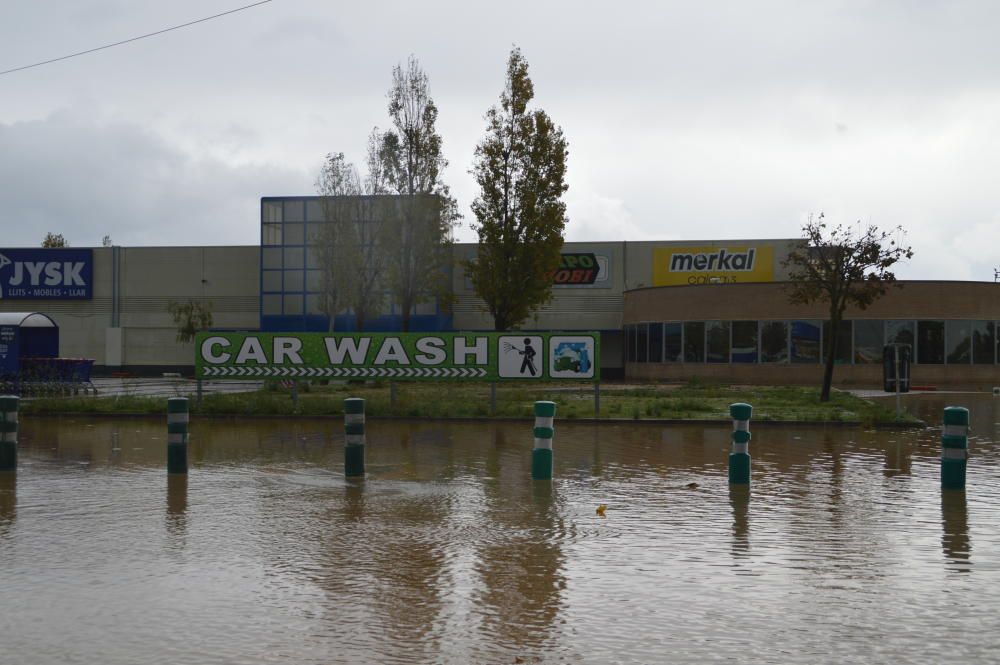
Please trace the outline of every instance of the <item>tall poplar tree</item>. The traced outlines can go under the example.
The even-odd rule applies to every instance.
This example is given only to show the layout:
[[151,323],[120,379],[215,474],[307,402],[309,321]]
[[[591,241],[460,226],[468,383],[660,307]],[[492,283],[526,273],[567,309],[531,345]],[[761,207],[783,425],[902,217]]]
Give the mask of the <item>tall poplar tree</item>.
[[528,64],[517,47],[509,55],[505,87],[498,106],[493,106],[487,113],[487,136],[477,145],[472,172],[482,191],[471,206],[477,221],[473,225],[479,236],[478,255],[465,266],[477,294],[484,300],[498,330],[507,330],[519,325],[551,297],[551,273],[558,267],[566,219],[566,207],[561,198],[568,186],[564,182],[568,147],[562,132],[542,109],[529,109],[528,105],[534,96],[533,85],[528,75]]
[[438,110],[430,95],[428,78],[415,57],[410,56],[405,69],[399,64],[393,69],[392,84],[388,94],[388,111],[393,127],[381,137],[381,174],[384,179],[385,193],[400,195],[395,215],[388,217],[394,232],[386,234],[384,248],[388,257],[386,280],[391,295],[400,307],[403,331],[409,331],[411,316],[416,306],[435,297],[447,304],[450,280],[452,228],[458,217],[456,203],[443,181],[442,172],[448,163],[442,153],[442,140],[436,129]]

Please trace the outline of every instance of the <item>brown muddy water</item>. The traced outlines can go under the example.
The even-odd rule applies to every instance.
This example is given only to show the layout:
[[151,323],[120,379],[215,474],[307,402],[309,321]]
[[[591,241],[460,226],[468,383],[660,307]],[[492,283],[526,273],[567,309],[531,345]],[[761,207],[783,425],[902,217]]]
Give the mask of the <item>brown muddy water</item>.
[[22,419],[19,471],[0,476],[0,663],[176,664],[217,663],[971,663],[1000,662],[1000,398],[957,395],[907,398],[908,405],[936,424],[946,402],[972,409],[968,490],[942,493],[939,480],[940,430],[900,432],[853,428],[752,427],[753,482],[749,492],[730,490],[727,479],[729,426],[585,425],[556,421],[554,481],[530,481],[531,425],[368,421],[368,477],[351,483],[343,478],[342,424],[331,420],[193,420],[189,476],[167,479],[163,420]]

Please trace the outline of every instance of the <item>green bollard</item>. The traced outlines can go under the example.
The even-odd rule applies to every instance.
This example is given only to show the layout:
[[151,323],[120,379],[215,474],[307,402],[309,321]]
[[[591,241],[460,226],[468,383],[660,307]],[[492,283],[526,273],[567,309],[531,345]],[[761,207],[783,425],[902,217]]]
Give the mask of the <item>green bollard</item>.
[[0,396],[0,471],[16,471],[17,465],[18,413],[19,397],[10,395]]
[[344,402],[345,442],[345,477],[363,477],[365,473],[365,414],[364,410],[365,400],[361,398],[346,398]]
[[554,419],[556,408],[556,403],[549,401],[536,401],[534,405],[535,420],[534,431],[534,447],[532,454],[531,474],[533,480],[551,480],[553,473],[553,458],[552,441],[554,434]]
[[941,485],[943,489],[965,489],[968,451],[969,411],[963,407],[945,407],[942,434],[941,474]]
[[189,416],[188,399],[180,397],[168,398],[167,409],[167,466],[168,474],[186,474],[188,470],[188,432]]
[[732,434],[732,451],[729,457],[729,484],[749,484],[751,476],[751,458],[748,451],[751,434],[749,430],[749,423],[752,413],[752,405],[744,403],[735,403],[730,406],[730,414],[733,421],[734,430]]

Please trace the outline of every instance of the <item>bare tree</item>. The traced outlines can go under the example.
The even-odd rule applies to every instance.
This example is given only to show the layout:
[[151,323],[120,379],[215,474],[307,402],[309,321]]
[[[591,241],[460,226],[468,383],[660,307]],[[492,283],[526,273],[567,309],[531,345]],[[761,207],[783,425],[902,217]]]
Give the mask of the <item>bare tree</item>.
[[410,56],[405,67],[398,65],[393,70],[391,87],[388,93],[388,111],[393,127],[381,137],[380,156],[385,192],[402,196],[396,205],[398,214],[390,220],[395,229],[386,235],[385,249],[389,257],[387,283],[393,298],[400,305],[403,331],[409,330],[411,316],[417,304],[436,297],[444,305],[449,303],[452,229],[459,217],[456,204],[442,178],[442,172],[448,163],[443,156],[441,138],[435,127],[438,111],[430,95],[428,78],[415,57]]
[[353,311],[357,329],[364,330],[366,322],[378,313],[384,300],[384,278],[386,255],[382,248],[385,223],[376,195],[381,187],[381,170],[371,165],[379,166],[377,129],[369,141],[368,163],[371,170],[363,183],[353,164],[346,161],[343,153],[329,154],[317,180],[317,188],[322,198],[324,221],[311,243],[321,267],[321,310],[329,319],[329,331],[334,330],[336,313],[348,308]]
[[890,231],[880,231],[875,225],[839,226],[829,229],[821,212],[815,220],[811,215],[803,227],[804,245],[790,253],[782,264],[789,270],[790,281],[787,285],[789,301],[794,304],[809,304],[815,302],[827,303],[831,334],[827,350],[821,397],[821,401],[829,401],[833,374],[837,354],[838,330],[847,306],[852,305],[864,310],[884,294],[895,282],[895,275],[890,269],[900,260],[913,258],[912,247],[897,244],[896,237],[905,233],[900,225]]

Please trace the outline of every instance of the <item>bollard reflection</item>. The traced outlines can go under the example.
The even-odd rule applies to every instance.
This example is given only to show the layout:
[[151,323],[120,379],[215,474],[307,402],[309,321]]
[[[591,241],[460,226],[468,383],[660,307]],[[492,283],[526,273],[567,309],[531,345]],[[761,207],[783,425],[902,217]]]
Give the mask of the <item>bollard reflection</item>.
[[954,569],[963,572],[968,572],[971,561],[971,545],[968,524],[968,515],[966,495],[965,490],[941,490],[942,531],[942,547],[944,555],[954,563],[959,565]]
[[732,539],[732,552],[735,559],[748,558],[750,549],[749,534],[749,522],[748,517],[749,511],[750,489],[749,485],[730,485],[729,492],[729,499],[733,514]]
[[166,525],[168,532],[174,535],[183,535],[186,531],[187,510],[188,502],[188,474],[167,474],[167,498]]
[[6,534],[9,529],[13,524],[16,518],[16,491],[17,475],[13,472],[0,472],[0,535]]

